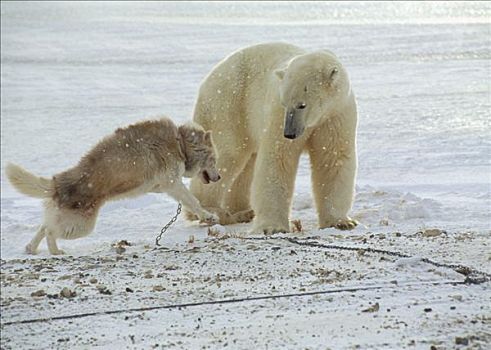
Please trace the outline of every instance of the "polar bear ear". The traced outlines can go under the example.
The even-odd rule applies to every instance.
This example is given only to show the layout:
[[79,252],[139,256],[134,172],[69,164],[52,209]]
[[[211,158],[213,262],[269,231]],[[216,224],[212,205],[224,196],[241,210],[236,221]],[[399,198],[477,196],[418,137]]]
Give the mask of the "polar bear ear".
[[329,83],[333,81],[338,73],[338,71],[339,71],[337,67],[334,67],[329,70],[328,69],[327,78],[327,82]]
[[283,69],[278,69],[274,71],[275,75],[277,76],[279,80],[282,80],[284,78],[286,71]]

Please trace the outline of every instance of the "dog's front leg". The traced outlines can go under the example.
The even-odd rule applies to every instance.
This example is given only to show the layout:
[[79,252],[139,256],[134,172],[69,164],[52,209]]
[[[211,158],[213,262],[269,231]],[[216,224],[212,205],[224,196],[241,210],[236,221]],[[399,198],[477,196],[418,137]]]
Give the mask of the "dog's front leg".
[[219,222],[218,216],[203,209],[199,202],[186,187],[181,181],[176,181],[171,187],[166,189],[166,192],[175,199],[181,203],[189,210],[196,214],[201,221],[207,223],[211,225],[215,224]]

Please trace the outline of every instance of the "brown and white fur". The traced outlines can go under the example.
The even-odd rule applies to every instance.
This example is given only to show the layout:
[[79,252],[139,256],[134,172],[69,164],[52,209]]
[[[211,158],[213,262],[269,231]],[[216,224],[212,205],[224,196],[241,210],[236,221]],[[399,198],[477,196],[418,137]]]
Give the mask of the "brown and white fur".
[[50,179],[36,176],[14,164],[7,164],[6,174],[11,183],[19,192],[30,196],[44,199],[44,221],[33,239],[26,247],[26,252],[35,255],[40,242],[45,236],[51,255],[64,254],[57,246],[56,239],[75,239],[89,235],[93,231],[99,210],[106,201],[138,196],[150,192],[164,192],[183,204],[187,210],[192,211],[200,220],[209,224],[217,223],[218,219],[215,215],[203,209],[198,201],[183,184],[182,177],[192,177],[197,175],[205,183],[218,181],[220,176],[216,168],[215,150],[210,134],[197,124],[189,123],[178,127],[168,118],[144,121],[119,129],[101,141],[72,168],[56,175]]

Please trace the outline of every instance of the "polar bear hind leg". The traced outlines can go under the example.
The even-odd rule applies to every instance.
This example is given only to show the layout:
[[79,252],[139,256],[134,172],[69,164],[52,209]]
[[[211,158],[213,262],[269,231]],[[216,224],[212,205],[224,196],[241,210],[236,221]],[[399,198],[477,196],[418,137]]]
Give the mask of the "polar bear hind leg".
[[256,158],[256,154],[252,154],[244,167],[234,181],[230,189],[230,192],[225,193],[223,201],[221,206],[231,213],[237,213],[251,210],[250,199],[250,191],[254,169]]

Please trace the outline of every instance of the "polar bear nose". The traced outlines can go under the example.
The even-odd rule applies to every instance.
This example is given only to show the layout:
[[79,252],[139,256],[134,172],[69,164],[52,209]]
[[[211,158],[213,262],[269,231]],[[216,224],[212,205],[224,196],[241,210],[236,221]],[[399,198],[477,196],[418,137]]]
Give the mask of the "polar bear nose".
[[294,139],[301,135],[303,131],[303,127],[299,121],[300,116],[297,116],[294,110],[295,109],[291,109],[286,111],[285,118],[284,133],[284,137],[288,139]]

